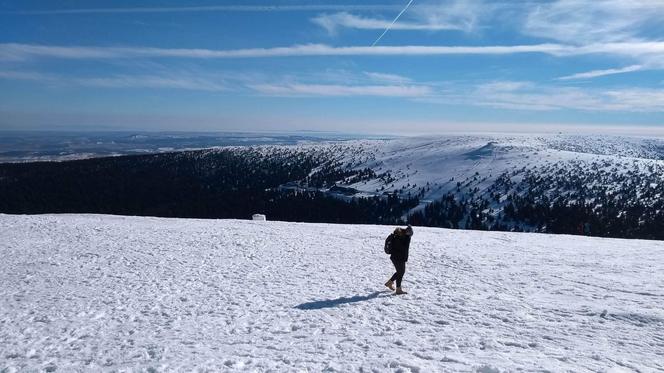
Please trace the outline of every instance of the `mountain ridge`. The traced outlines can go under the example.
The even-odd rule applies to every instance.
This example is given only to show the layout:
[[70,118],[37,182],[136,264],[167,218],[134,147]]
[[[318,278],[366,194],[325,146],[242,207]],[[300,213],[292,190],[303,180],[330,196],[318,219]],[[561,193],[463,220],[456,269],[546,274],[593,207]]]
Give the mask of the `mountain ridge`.
[[664,159],[664,142],[659,139],[606,136],[528,135],[466,135],[385,140],[359,140],[293,145],[236,146],[204,150],[128,157],[117,157],[68,162],[0,165],[0,190],[7,198],[0,201],[0,212],[18,213],[87,212],[178,217],[246,218],[258,212],[278,220],[393,224],[407,221],[417,225],[508,231],[528,231],[633,238],[664,239]]

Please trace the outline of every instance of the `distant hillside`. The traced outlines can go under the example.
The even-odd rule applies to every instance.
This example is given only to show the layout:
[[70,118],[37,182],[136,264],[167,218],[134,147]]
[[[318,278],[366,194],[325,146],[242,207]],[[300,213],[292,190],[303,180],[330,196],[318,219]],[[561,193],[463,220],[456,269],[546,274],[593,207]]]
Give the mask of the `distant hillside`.
[[246,218],[258,212],[267,214],[270,219],[291,221],[394,224],[407,221],[419,225],[466,229],[560,233],[632,238],[664,239],[664,141],[657,139],[617,137],[552,135],[475,135],[385,140],[364,140],[289,146],[228,147],[217,149],[49,163],[0,164],[0,213],[103,213],[173,217],[224,218]]

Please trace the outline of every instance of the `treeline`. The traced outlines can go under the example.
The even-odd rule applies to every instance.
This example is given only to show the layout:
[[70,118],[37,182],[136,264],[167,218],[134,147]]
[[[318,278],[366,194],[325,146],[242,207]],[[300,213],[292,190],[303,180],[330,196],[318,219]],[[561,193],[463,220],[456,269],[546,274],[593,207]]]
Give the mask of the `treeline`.
[[465,200],[460,200],[456,198],[454,194],[449,193],[438,200],[428,204],[425,208],[410,215],[408,219],[412,224],[436,227],[459,229],[490,230],[508,230],[499,225],[492,224],[495,220],[489,208],[489,201],[483,199]]
[[93,213],[167,217],[248,219],[253,213],[263,213],[273,220],[359,224],[399,224],[406,220],[412,224],[444,228],[577,234],[623,238],[664,239],[664,184],[661,180],[664,169],[654,163],[566,162],[519,168],[503,174],[487,185],[487,176],[476,174],[457,182],[447,195],[417,209],[420,200],[433,186],[428,183],[422,186],[408,184],[395,192],[376,187],[376,196],[355,197],[356,190],[348,185],[366,180],[393,179],[390,170],[378,174],[372,169],[341,161],[347,150],[335,146],[314,148],[286,147],[235,148],[93,159],[74,161],[13,164],[0,164],[0,213],[23,214],[58,213]]
[[610,162],[571,162],[564,164],[551,164],[532,169],[522,168],[499,176],[494,183],[481,191],[469,183],[464,190],[459,183],[456,190],[429,204],[421,210],[410,215],[409,220],[416,224],[450,228],[507,231],[520,231],[622,238],[632,238],[664,240],[664,184],[661,180],[664,170],[651,163],[625,163],[617,165]]
[[253,150],[236,151],[225,150],[189,152],[104,158],[52,163],[0,164],[0,211],[7,213],[99,213],[172,217],[226,218],[245,217],[263,203],[265,189],[294,178],[304,177],[317,162],[311,155],[293,152],[275,151],[267,157]]
[[523,222],[539,231],[554,233],[579,234],[608,237],[654,239],[664,240],[664,184],[661,179],[663,170],[653,163],[643,164],[637,162],[618,165],[607,163],[594,162],[590,164],[572,163],[570,167],[563,168],[545,167],[541,170],[525,172],[523,182],[526,187],[519,193],[509,195],[503,208],[505,220]]
[[402,199],[395,194],[379,197],[357,198],[351,198],[345,201],[321,192],[298,192],[288,191],[274,194],[267,204],[265,210],[269,216],[277,220],[353,224],[400,224],[404,222],[403,215],[409,210],[417,205],[419,201],[415,199]]
[[450,194],[435,202],[428,204],[425,208],[410,215],[407,220],[413,224],[442,228],[529,232],[598,236],[603,237],[649,239],[664,240],[664,202],[660,201],[653,205],[644,203],[631,203],[627,204],[620,200],[599,205],[594,202],[582,201],[570,201],[563,197],[551,202],[548,198],[533,198],[533,194],[528,193],[524,196],[509,194],[504,209],[489,208],[490,201],[480,197],[471,201],[458,200]]
[[417,200],[403,200],[395,195],[370,198],[353,198],[345,200],[319,192],[281,191],[276,187],[291,181],[318,180],[332,180],[329,174],[351,178],[360,178],[372,173],[366,170],[356,172],[339,172],[337,167],[325,167],[330,157],[324,152],[312,152],[283,148],[237,148],[214,151],[197,151],[135,156],[103,158],[64,162],[44,162],[17,164],[0,164],[0,212],[14,214],[71,213],[90,213],[189,218],[248,218],[255,213],[266,213],[270,219],[293,221],[346,223],[398,223],[402,213],[417,204]]

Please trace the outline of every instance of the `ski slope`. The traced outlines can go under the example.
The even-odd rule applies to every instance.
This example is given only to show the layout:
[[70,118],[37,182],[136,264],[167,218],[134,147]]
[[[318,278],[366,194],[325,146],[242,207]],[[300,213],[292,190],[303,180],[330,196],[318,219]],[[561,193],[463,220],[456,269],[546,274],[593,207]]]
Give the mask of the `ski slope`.
[[393,227],[223,220],[192,220],[86,215],[0,216],[0,371],[313,371],[418,372],[451,371],[482,372],[526,371],[651,372],[664,370],[664,242],[416,228],[404,283],[408,296],[392,296],[382,285],[392,273],[391,263],[382,251],[382,241]]

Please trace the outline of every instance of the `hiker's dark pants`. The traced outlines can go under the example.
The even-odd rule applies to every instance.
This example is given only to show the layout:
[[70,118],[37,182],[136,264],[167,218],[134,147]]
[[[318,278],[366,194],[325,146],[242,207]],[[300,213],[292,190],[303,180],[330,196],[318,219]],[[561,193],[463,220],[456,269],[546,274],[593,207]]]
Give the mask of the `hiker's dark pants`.
[[406,262],[394,260],[395,259],[391,259],[392,262],[396,270],[396,273],[391,277],[390,281],[395,281],[396,279],[396,285],[397,287],[401,287],[402,279],[404,275],[405,271]]

